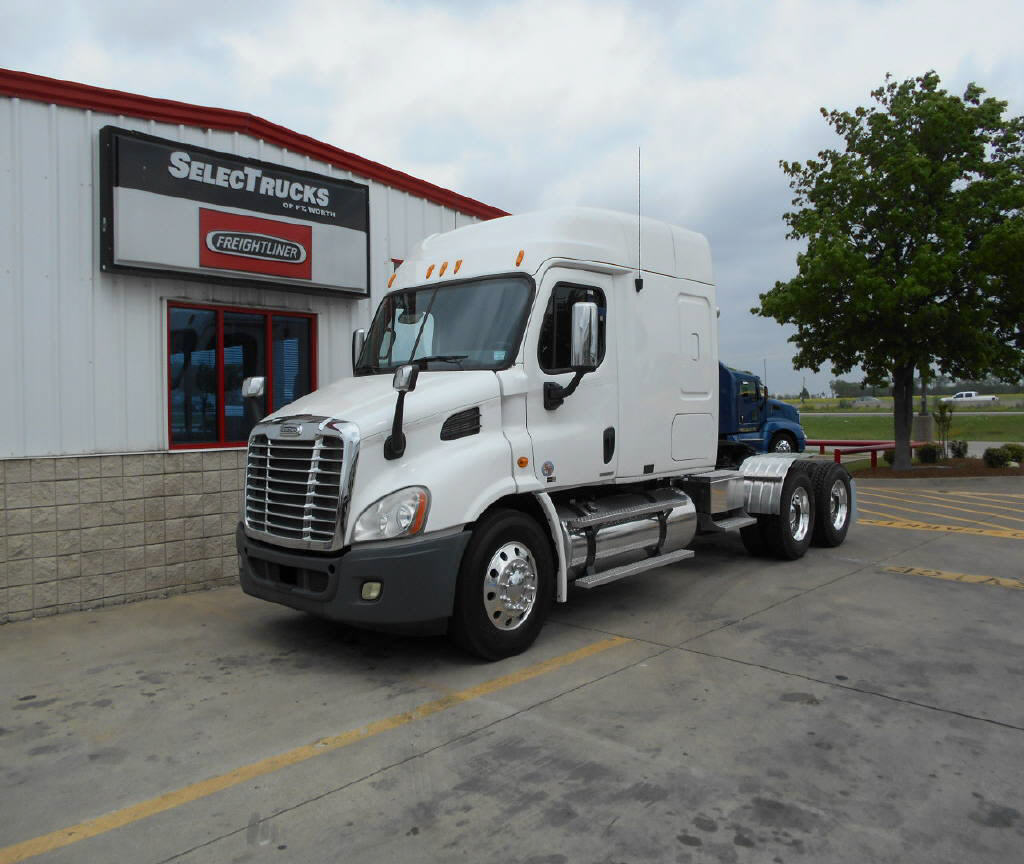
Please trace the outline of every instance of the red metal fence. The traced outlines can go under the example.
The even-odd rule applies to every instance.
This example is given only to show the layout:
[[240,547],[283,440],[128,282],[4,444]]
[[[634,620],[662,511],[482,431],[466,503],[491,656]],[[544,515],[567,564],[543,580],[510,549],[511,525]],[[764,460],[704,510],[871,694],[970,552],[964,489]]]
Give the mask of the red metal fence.
[[[871,469],[877,468],[878,452],[895,448],[895,441],[815,439],[807,439],[806,443],[808,447],[813,446],[819,446],[819,454],[825,454],[827,447],[833,447],[834,462],[841,463],[842,455],[871,452]],[[910,445],[912,450],[920,447],[929,442],[919,441],[911,441]]]

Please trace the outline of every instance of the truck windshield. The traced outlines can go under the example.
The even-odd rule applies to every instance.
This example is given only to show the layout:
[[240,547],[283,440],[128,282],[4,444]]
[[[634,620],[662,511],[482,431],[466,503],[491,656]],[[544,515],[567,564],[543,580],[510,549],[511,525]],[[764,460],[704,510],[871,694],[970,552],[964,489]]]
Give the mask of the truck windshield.
[[419,362],[424,369],[500,369],[511,365],[518,350],[529,309],[532,287],[528,278],[516,276],[481,279],[413,288],[392,293],[384,298],[376,313],[355,371],[357,375],[385,373],[410,362]]

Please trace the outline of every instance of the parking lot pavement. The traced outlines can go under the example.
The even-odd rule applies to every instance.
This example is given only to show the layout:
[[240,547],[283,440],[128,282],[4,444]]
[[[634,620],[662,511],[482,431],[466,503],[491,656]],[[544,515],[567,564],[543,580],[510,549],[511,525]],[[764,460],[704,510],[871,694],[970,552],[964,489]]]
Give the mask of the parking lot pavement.
[[1024,841],[1020,778],[1024,770],[1023,591],[1024,485],[1012,480],[860,483],[860,516],[845,545],[788,563],[750,559],[734,538],[697,541],[697,557],[688,563],[571,596],[526,655],[496,664],[474,662],[438,639],[409,639],[337,628],[229,589],[0,627],[0,862],[465,861],[977,862],[1018,860]]

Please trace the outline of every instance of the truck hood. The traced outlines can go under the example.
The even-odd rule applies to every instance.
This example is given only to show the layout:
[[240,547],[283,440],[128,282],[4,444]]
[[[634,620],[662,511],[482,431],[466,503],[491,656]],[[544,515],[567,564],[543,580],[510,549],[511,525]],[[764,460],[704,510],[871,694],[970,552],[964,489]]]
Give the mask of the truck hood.
[[783,417],[796,423],[799,423],[799,411],[793,406],[775,399],[767,399],[768,407],[768,416]]
[[[392,386],[392,374],[345,378],[338,380],[273,412],[268,419],[275,420],[298,415],[329,417],[356,423],[364,440],[378,433],[391,431],[397,395]],[[415,390],[406,395],[403,428],[409,428],[435,415],[481,404],[500,395],[498,379],[493,372],[486,370],[453,371],[420,372]]]

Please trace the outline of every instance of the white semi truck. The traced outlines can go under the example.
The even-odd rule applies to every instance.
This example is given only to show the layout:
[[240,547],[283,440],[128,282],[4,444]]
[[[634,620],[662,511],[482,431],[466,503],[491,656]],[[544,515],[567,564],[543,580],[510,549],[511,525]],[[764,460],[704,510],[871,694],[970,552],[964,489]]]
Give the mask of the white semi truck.
[[[796,560],[809,546],[842,544],[854,514],[854,486],[842,466],[805,462],[795,453],[753,455],[741,444],[719,439],[717,307],[708,242],[701,235],[651,220],[593,209],[567,208],[496,219],[425,239],[397,270],[368,330],[353,334],[353,377],[337,381],[276,411],[254,427],[249,440],[243,515],[237,531],[241,586],[250,595],[340,621],[378,627],[444,628],[466,649],[490,660],[522,652],[535,640],[553,602],[566,602],[574,589],[588,589],[692,557],[694,535],[739,530],[750,553]],[[260,393],[261,381],[249,379],[247,393]]]

